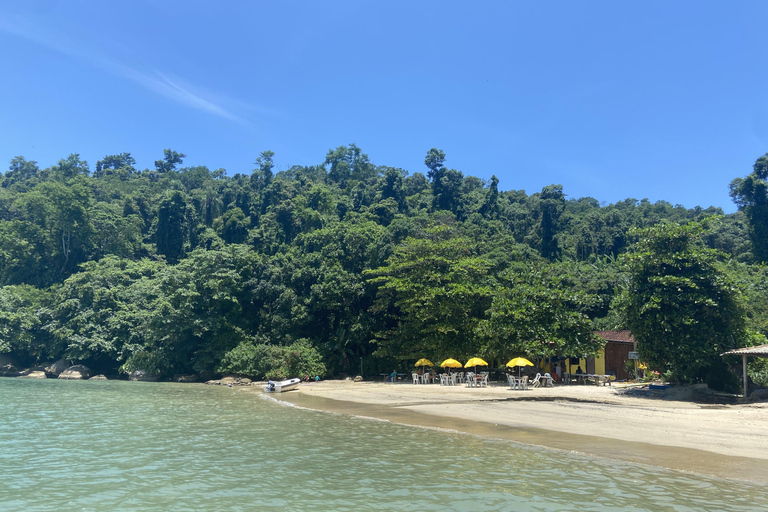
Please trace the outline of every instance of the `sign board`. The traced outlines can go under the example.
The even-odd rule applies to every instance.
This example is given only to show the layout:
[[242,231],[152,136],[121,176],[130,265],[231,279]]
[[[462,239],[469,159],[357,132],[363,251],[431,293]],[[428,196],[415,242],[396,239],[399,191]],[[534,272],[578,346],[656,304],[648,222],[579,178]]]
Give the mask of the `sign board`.
[[635,360],[639,359],[638,354],[637,352],[630,351],[628,357],[631,360]]

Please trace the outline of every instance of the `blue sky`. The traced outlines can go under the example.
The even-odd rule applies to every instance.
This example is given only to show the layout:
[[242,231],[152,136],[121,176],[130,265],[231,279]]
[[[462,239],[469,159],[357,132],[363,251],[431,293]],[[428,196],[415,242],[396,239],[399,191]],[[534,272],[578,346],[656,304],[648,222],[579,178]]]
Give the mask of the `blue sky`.
[[376,163],[424,173],[423,157],[432,146],[446,151],[446,166],[486,179],[496,173],[502,190],[522,189],[531,194],[552,183],[562,184],[569,199],[588,196],[610,203],[628,198],[662,200],[688,207],[713,205],[735,212],[727,187],[732,178],[748,175],[755,160],[768,151],[768,41],[763,34],[768,2],[646,1],[629,2],[403,1],[282,1],[220,2],[139,0],[125,1],[0,1],[0,99],[0,164],[4,171],[13,156],[22,155],[46,167],[75,152],[92,164],[106,155],[130,151],[140,168],[151,168],[166,147],[187,154],[184,164],[226,169],[229,174],[250,172],[260,151],[273,150],[278,169],[321,163],[329,149],[355,142]]

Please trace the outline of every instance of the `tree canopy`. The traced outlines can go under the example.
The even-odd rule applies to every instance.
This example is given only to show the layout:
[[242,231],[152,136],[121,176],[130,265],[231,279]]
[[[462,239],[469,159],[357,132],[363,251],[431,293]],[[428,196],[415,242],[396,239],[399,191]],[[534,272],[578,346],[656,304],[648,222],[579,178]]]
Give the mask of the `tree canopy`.
[[[76,152],[45,168],[19,155],[0,179],[0,347],[27,365],[64,357],[107,373],[143,369],[166,379],[178,374],[232,372],[258,377],[283,375],[301,366],[308,374],[358,372],[362,359],[365,373],[387,372],[410,356],[450,357],[579,356],[594,354],[601,344],[590,333],[596,326],[641,329],[653,323],[650,315],[665,311],[677,322],[699,322],[706,326],[707,355],[733,343],[721,333],[737,336],[744,326],[764,335],[768,329],[767,280],[760,266],[759,207],[766,167],[757,163],[752,177],[735,180],[731,190],[743,211],[724,217],[705,231],[695,228],[698,244],[665,253],[662,246],[681,237],[672,226],[694,223],[723,212],[716,208],[691,208],[630,198],[607,206],[590,197],[570,199],[561,185],[547,185],[540,191],[500,190],[497,177],[486,180],[446,167],[446,152],[432,147],[425,155],[426,174],[374,163],[355,143],[330,149],[315,165],[280,168],[272,150],[257,152],[253,169],[241,174],[200,166],[184,166],[184,153],[166,148],[152,168],[140,169],[129,152],[103,156],[93,170]],[[649,299],[642,317],[622,317],[612,300],[627,279],[635,283],[634,300]],[[641,282],[667,283],[651,275],[677,267],[688,292],[673,296]],[[616,260],[636,242],[640,243],[622,267]],[[700,366],[680,369],[687,379],[706,365],[704,357]],[[699,317],[700,300],[719,304]],[[668,367],[673,359],[659,356],[654,363]],[[739,292],[751,299],[742,311]],[[647,335],[648,350],[659,339]],[[682,345],[701,342],[688,336]]]
[[640,356],[654,368],[672,372],[682,382],[691,382],[706,378],[722,365],[721,353],[742,346],[747,337],[744,309],[740,301],[739,293],[721,264],[715,251],[702,246],[700,239],[705,226],[701,223],[691,223],[684,226],[662,224],[637,232],[639,239],[633,251],[625,255],[623,260],[627,267],[629,281],[620,299],[620,305],[626,324],[637,340]]

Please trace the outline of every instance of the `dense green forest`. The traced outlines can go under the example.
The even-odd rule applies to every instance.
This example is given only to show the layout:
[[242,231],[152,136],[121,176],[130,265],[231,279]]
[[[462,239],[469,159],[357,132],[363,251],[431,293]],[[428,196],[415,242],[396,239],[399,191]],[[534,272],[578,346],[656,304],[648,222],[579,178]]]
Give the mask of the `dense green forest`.
[[[591,355],[601,346],[591,331],[641,325],[644,319],[630,318],[632,285],[639,266],[628,254],[657,249],[642,241],[654,226],[696,225],[686,238],[705,257],[697,268],[703,275],[715,271],[729,291],[738,334],[725,344],[735,348],[768,333],[767,273],[761,262],[768,259],[766,175],[768,162],[763,156],[747,178],[735,178],[730,191],[741,211],[725,216],[719,208],[693,208],[633,198],[605,206],[592,197],[568,199],[561,185],[550,185],[535,193],[499,190],[496,176],[486,181],[446,166],[447,156],[437,148],[427,151],[423,173],[375,164],[353,143],[329,151],[322,163],[275,172],[272,151],[261,152],[251,173],[229,175],[222,169],[183,166],[185,155],[168,149],[151,169],[138,170],[130,153],[106,156],[92,168],[75,153],[46,169],[21,157],[13,158],[0,186],[0,350],[28,366],[62,357],[108,375],[142,369],[163,379],[186,374],[208,375],[233,373],[255,377],[303,374],[335,375],[362,371],[369,375],[405,367],[418,357],[457,358],[479,355],[498,361],[517,355],[535,357]],[[751,370],[756,377],[764,371],[757,362]]]

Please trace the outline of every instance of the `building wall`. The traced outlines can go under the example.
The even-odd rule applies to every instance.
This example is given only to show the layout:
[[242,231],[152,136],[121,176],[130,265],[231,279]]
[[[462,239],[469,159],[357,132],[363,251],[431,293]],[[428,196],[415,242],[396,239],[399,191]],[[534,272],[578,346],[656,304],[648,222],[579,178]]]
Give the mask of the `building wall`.
[[621,342],[612,342],[608,341],[605,346],[605,355],[604,359],[606,372],[613,372],[618,380],[626,380],[629,376],[626,370],[626,362],[629,361],[629,353],[633,348],[633,344]]

